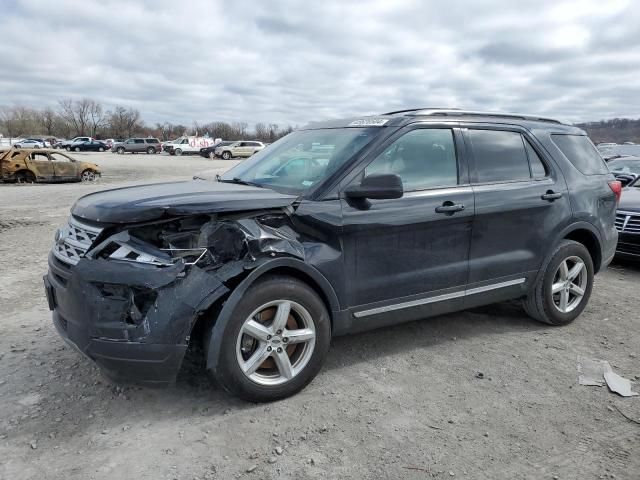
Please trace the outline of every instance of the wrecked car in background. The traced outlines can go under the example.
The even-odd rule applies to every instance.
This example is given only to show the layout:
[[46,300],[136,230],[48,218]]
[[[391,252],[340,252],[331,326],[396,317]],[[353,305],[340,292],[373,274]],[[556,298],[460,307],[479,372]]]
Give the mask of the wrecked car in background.
[[373,117],[320,123],[291,133],[212,181],[198,180],[122,188],[93,193],[80,198],[72,208],[68,224],[57,231],[44,284],[54,323],[61,336],[117,380],[162,384],[174,381],[189,344],[203,345],[207,368],[225,389],[250,401],[269,401],[292,395],[309,383],[319,371],[327,353],[331,337],[510,299],[521,299],[528,315],[547,324],[564,325],[574,320],[588,304],[595,274],[613,258],[617,237],[613,221],[621,188],[583,131],[554,120],[516,115],[445,110],[416,109]]
[[0,153],[0,178],[5,182],[29,183],[42,182],[66,182],[95,181],[101,174],[98,165],[90,162],[79,161],[54,149],[40,149],[36,151],[32,149],[12,149]]

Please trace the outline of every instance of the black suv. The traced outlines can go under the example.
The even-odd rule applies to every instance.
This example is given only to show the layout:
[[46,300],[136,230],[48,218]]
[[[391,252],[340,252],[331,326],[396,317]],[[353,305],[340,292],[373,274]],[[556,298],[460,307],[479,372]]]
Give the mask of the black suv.
[[616,246],[615,212],[621,189],[584,131],[554,120],[520,115],[417,108],[370,117],[321,123],[293,132],[212,181],[200,180],[132,187],[87,194],[74,204],[68,224],[57,232],[44,282],[55,325],[62,336],[114,378],[159,384],[174,381],[189,344],[204,346],[207,368],[228,391],[252,401],[267,401],[289,396],[306,386],[319,371],[328,351],[331,337],[511,299],[521,299],[526,312],[535,319],[555,326],[571,322],[583,311],[591,294],[594,275],[612,259]]

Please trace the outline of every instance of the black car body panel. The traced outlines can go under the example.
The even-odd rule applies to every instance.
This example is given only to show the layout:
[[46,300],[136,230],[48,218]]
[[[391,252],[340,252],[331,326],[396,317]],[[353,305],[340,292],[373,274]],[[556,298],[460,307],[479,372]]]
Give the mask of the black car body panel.
[[[85,195],[74,204],[70,224],[54,245],[45,282],[58,331],[112,376],[160,383],[174,380],[198,318],[210,318],[213,324],[207,366],[215,371],[226,322],[246,290],[267,272],[287,273],[305,281],[317,291],[330,313],[333,336],[524,296],[535,282],[551,249],[564,238],[586,238],[597,269],[611,261],[618,236],[614,224],[616,198],[609,184],[612,174],[584,175],[567,160],[551,138],[552,134],[584,136],[584,132],[572,126],[527,119],[473,116],[425,117],[409,114],[379,115],[373,139],[301,194],[232,183],[193,181],[128,187]],[[450,130],[457,168],[455,185],[406,191],[400,199],[355,201],[344,194],[346,188],[363,177],[371,164],[408,133],[426,130]],[[510,182],[479,182],[476,176],[478,157],[468,131],[489,129],[511,132],[529,143],[545,167],[546,175]],[[195,262],[167,257],[167,237],[189,242],[185,250],[203,250]],[[312,124],[308,130],[362,128],[362,120],[352,119]],[[130,254],[112,259],[122,245],[130,245]],[[142,254],[150,264],[139,264],[137,247],[146,243]],[[277,143],[247,162],[272,154]],[[86,243],[73,253],[78,238]]]

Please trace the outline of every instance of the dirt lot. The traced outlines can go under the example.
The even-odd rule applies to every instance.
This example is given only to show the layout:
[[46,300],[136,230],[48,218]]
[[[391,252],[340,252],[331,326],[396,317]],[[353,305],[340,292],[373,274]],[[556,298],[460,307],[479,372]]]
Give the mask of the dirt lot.
[[5,479],[146,479],[395,478],[545,479],[640,478],[640,426],[622,417],[640,418],[640,397],[623,399],[602,388],[577,385],[576,357],[580,355],[608,360],[620,375],[640,380],[640,268],[615,265],[597,277],[593,298],[582,317],[566,328],[551,328],[531,321],[514,305],[499,305],[334,340],[325,369],[309,387],[294,398],[268,405],[251,405],[227,396],[197,368],[186,368],[175,387],[155,390],[111,384],[87,361],[68,348],[53,330],[41,282],[55,229],[63,223],[75,198],[91,191],[133,183],[188,179],[196,172],[210,168],[226,169],[232,162],[144,155],[76,154],[97,161],[104,169],[104,178],[95,184],[0,186],[0,478]]

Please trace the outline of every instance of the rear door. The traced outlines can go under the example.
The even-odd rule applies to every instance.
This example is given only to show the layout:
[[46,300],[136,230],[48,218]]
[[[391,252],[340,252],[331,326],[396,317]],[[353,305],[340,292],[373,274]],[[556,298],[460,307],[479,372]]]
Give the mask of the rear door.
[[141,152],[146,150],[146,145],[144,139],[134,139],[133,150],[133,151],[137,152]]
[[401,199],[369,200],[364,206],[342,197],[343,237],[347,298],[355,319],[356,330],[453,310],[464,295],[468,272],[468,256],[474,207],[473,192],[468,183],[467,170],[461,155],[462,138],[453,128],[412,127],[403,129],[373,155],[372,161],[363,169],[356,170],[345,181],[345,185],[359,183],[364,176],[376,173],[392,173],[400,175],[405,193]]
[[[475,210],[469,259],[469,290],[484,294],[476,296],[476,303],[487,303],[483,297],[490,295],[507,298],[527,287],[529,283],[540,267],[547,250],[547,242],[562,230],[571,218],[571,211],[566,184],[557,167],[531,135],[519,127],[503,127],[487,126],[464,129],[467,146],[471,153],[470,162],[470,174],[475,196]],[[471,295],[469,304],[475,302]]]
[[54,172],[54,177],[56,181],[67,181],[74,180],[79,178],[77,170],[77,162],[71,158],[61,153],[56,152],[49,154]]
[[240,142],[238,147],[236,149],[236,153],[233,154],[236,156],[246,157],[250,155],[252,147],[249,146],[249,142]]
[[54,174],[53,166],[47,153],[41,152],[32,152],[26,158],[26,163],[30,170],[35,173],[37,179],[42,180],[49,181],[53,180]]

